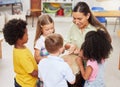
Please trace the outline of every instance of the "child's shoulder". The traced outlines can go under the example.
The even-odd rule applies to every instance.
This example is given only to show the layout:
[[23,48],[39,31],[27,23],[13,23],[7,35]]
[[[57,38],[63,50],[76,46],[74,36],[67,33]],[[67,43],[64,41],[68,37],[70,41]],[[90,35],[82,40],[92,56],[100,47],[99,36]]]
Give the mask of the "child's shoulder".
[[87,63],[87,65],[96,65],[94,66],[98,65],[97,61],[95,60],[88,60]]
[[44,42],[45,38],[42,34],[38,39],[37,41],[40,42]]

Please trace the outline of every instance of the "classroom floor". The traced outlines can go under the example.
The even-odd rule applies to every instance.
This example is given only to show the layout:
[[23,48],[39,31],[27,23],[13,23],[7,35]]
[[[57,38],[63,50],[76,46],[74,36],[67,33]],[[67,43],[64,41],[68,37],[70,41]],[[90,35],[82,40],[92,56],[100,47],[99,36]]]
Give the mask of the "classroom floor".
[[[106,64],[105,73],[105,79],[106,87],[120,87],[120,70],[118,70],[119,57],[120,53],[120,37],[118,37],[117,32],[119,29],[120,31],[120,24],[119,26],[118,24],[115,32],[113,32],[114,28],[114,24],[108,23],[108,26],[107,27],[110,34],[112,38],[112,41],[113,51],[110,56],[111,57],[107,60]],[[0,59],[0,87],[14,87],[14,75],[15,75],[13,70],[12,53],[12,49],[13,47],[9,45],[3,40],[2,45],[2,59]],[[63,22],[62,21],[56,22],[55,20],[55,26],[56,32],[62,34],[63,36],[63,38],[66,34],[66,33],[69,29],[71,25],[71,22],[65,22],[67,21]],[[26,44],[30,49],[32,52],[32,53],[34,52],[33,47],[33,42],[36,28],[34,27],[32,27],[31,23],[31,19],[29,19],[28,22],[28,27],[29,39],[27,44]],[[35,20],[34,26],[36,26],[36,22]]]

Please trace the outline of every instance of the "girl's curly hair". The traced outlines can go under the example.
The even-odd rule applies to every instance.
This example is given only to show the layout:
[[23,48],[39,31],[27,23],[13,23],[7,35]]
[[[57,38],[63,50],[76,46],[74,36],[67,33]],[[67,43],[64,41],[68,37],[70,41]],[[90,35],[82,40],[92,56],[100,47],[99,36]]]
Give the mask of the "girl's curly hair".
[[101,63],[101,60],[109,57],[109,55],[112,49],[112,46],[108,38],[106,33],[102,30],[98,29],[97,31],[91,31],[86,34],[85,40],[81,47],[81,50],[83,50],[83,53],[84,57],[85,57],[91,60],[95,60],[99,63]]

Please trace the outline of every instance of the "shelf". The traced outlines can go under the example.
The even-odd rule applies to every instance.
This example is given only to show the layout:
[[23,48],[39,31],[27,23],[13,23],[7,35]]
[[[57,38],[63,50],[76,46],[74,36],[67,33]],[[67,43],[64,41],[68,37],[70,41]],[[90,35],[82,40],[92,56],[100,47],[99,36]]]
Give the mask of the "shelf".
[[62,16],[64,17],[58,16],[51,16],[53,20],[54,19],[55,22],[72,22],[72,17],[66,17]]
[[74,1],[72,0],[44,0],[41,2],[46,3],[52,3],[50,2],[55,3],[72,3]]
[[58,1],[54,0],[43,0],[45,1],[42,0],[42,9],[43,13],[46,13],[50,15],[55,17],[59,16],[66,17],[70,17],[72,12],[73,2],[72,0],[65,0],[67,1],[61,0],[56,0]]
[[42,3],[71,3],[73,2],[68,2],[56,1],[50,2],[52,1],[45,1]]

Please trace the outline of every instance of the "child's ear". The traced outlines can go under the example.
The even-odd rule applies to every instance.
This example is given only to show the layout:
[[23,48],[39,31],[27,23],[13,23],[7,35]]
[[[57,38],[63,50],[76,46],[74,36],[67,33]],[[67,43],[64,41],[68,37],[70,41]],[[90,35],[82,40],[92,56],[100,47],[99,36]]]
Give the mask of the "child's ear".
[[60,54],[64,53],[65,49],[66,48],[62,47],[59,49]]
[[90,15],[90,13],[87,14],[87,19],[89,19]]

